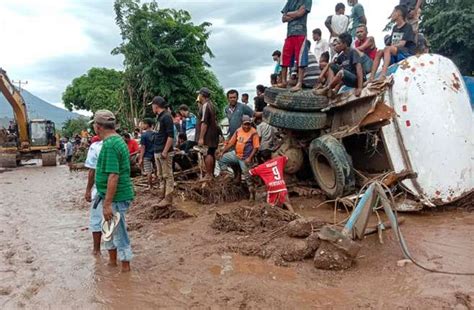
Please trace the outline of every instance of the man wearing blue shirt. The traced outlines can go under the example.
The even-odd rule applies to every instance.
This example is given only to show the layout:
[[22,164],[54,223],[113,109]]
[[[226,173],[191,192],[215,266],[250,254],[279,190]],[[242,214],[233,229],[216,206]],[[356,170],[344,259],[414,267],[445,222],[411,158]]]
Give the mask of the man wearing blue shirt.
[[229,105],[225,109],[225,114],[228,119],[229,123],[229,128],[227,140],[231,138],[237,129],[241,127],[242,123],[242,119],[243,115],[247,115],[252,118],[255,112],[248,106],[238,102],[239,94],[237,90],[232,89],[227,92],[227,97]]

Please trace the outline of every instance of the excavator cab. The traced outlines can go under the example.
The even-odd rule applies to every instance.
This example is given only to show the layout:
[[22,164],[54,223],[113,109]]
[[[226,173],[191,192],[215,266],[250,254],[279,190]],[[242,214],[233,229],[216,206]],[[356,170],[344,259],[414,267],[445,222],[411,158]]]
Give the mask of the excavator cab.
[[31,120],[29,125],[30,139],[30,146],[56,146],[55,135],[55,126],[54,122],[47,120],[38,119],[36,120]]

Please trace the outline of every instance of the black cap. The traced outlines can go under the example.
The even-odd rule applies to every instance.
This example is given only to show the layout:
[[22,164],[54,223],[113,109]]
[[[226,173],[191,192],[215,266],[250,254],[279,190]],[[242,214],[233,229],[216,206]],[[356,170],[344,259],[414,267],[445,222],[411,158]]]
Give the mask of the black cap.
[[147,104],[150,105],[155,104],[163,108],[165,108],[167,104],[164,98],[160,96],[155,96],[152,101]]
[[211,92],[208,88],[204,87],[203,87],[196,93],[198,94],[208,98],[211,96]]

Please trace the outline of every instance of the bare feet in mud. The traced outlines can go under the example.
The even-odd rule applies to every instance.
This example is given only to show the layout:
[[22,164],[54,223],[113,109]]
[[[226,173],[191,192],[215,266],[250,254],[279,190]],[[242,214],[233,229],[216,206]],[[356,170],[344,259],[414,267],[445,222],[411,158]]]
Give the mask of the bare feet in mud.
[[107,265],[111,267],[117,267],[117,250],[109,250],[109,261]]
[[109,261],[107,264],[107,266],[112,267],[117,267],[118,266],[117,262],[115,262]]
[[283,83],[280,83],[276,85],[276,87],[281,88],[285,88],[286,89],[287,88],[287,84]]
[[130,264],[130,262],[123,261],[122,264],[121,272],[123,273],[127,273],[131,271]]

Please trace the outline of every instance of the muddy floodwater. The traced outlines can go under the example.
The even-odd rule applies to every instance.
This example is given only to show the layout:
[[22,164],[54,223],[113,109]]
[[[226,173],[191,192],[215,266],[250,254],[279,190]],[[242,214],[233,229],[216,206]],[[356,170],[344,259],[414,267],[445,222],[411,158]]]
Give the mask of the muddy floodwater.
[[[236,244],[249,236],[218,232],[210,227],[216,212],[227,212],[246,203],[205,206],[186,201],[176,205],[194,216],[190,218],[144,221],[133,217],[140,212],[140,205],[134,205],[130,216],[132,246],[135,256],[130,274],[121,274],[118,269],[106,266],[107,252],[98,258],[91,255],[91,237],[88,228],[88,208],[82,198],[86,179],[85,172],[71,172],[64,166],[44,168],[32,165],[0,173],[0,309],[152,309],[161,308],[184,309],[384,309],[474,309],[474,277],[445,275],[426,272],[409,263],[400,268],[396,263],[403,258],[396,240],[390,231],[384,234],[384,244],[379,243],[377,235],[368,236],[363,242],[356,264],[348,271],[324,271],[315,269],[311,260],[279,266],[270,260],[236,254],[226,250],[229,244]],[[474,272],[474,213],[466,209],[447,208],[440,210],[403,215],[406,219],[402,228],[413,255],[426,266],[444,271]],[[293,204],[299,213],[333,220],[333,210],[330,206],[314,209],[319,202],[308,198],[295,198]],[[336,214],[342,220],[345,214]]]

